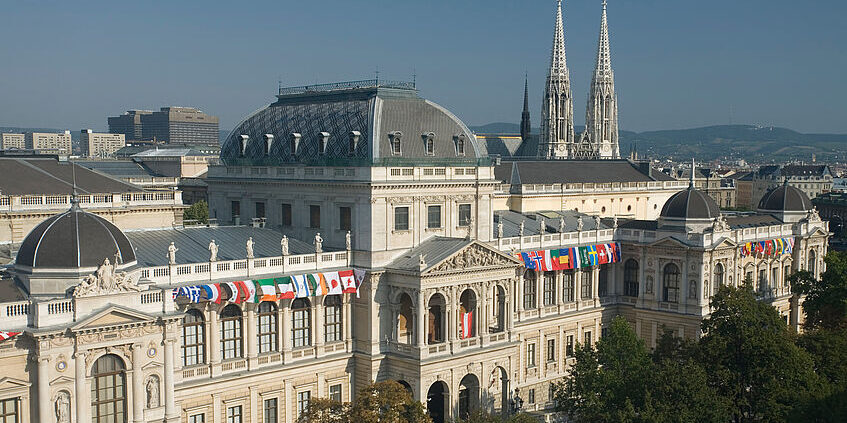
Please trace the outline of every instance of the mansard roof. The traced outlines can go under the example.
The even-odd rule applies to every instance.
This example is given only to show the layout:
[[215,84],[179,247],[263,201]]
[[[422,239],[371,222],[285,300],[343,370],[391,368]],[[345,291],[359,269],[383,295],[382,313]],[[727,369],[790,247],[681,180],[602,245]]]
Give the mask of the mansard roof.
[[93,193],[118,193],[142,191],[139,187],[119,180],[70,162],[47,157],[42,158],[34,157],[21,158],[7,157],[0,157],[0,175],[5,175],[0,180],[0,191],[4,195],[70,195],[73,191],[75,179],[77,191],[82,194]]

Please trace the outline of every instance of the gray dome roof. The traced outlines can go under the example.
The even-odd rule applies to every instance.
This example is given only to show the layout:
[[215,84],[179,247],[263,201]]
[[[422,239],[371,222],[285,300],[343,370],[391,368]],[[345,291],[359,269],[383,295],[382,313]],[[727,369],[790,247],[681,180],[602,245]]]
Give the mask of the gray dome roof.
[[804,212],[812,209],[812,204],[808,197],[804,192],[797,188],[789,185],[783,185],[767,192],[761,199],[758,205],[758,209],[764,211],[791,211]]
[[128,263],[136,260],[134,250],[130,242],[123,232],[113,224],[94,214],[86,212],[75,206],[69,210],[51,217],[36,226],[23,241],[16,258],[16,264],[36,268],[74,269],[99,266],[108,257],[112,262],[116,253],[121,263]]
[[[276,102],[253,113],[236,126],[226,139],[221,150],[221,159],[228,164],[250,164],[269,165],[293,163],[353,166],[395,161],[399,163],[406,159],[424,159],[441,164],[476,162],[488,154],[464,123],[446,109],[417,95],[417,91],[410,86],[393,85],[381,83],[368,85],[374,81],[359,81],[355,83],[343,83],[283,89]],[[393,154],[390,136],[400,133],[401,154]],[[434,151],[428,155],[425,148],[427,136],[434,141]],[[354,150],[350,152],[351,136],[354,132],[359,136]],[[319,144],[327,135],[325,153],[319,154]],[[293,134],[300,134],[295,151],[291,150]],[[456,144],[460,138],[464,145],[464,155],[457,151]],[[269,149],[265,134],[274,135]],[[249,137],[244,143],[242,135]]]
[[708,195],[699,190],[689,187],[688,189],[679,192],[670,197],[664,205],[662,210],[660,216],[664,218],[681,219],[708,219],[717,218],[720,214],[720,209],[716,202]]

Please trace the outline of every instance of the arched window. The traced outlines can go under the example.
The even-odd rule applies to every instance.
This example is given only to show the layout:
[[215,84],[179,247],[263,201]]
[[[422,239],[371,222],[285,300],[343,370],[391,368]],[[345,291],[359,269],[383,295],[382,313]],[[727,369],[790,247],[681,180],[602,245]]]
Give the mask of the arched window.
[[814,276],[812,277],[816,276],[816,253],[814,249],[809,250],[809,251],[807,263],[807,271],[811,273]]
[[465,154],[465,137],[464,135],[460,135],[455,137],[456,145],[456,151],[458,156],[464,156]]
[[324,301],[325,327],[325,343],[343,341],[343,335],[342,304],[340,295],[332,295],[326,297]]
[[238,306],[230,304],[223,309],[220,320],[221,330],[221,350],[223,359],[229,359],[240,358],[242,355],[242,313]]
[[476,321],[477,317],[476,312],[477,301],[475,292],[471,289],[467,289],[461,293],[460,297],[459,312],[458,316],[459,322],[459,330],[458,334],[460,339],[470,338],[471,337],[476,336]]
[[398,313],[397,314],[397,342],[404,344],[412,344],[414,341],[414,328],[412,304],[411,297],[405,293],[400,296]]
[[639,293],[639,283],[638,279],[639,273],[639,263],[634,259],[629,259],[625,262],[624,269],[624,295],[631,297],[638,297]]
[[294,348],[305,347],[311,345],[311,306],[309,301],[304,298],[297,298],[291,304],[293,323],[293,344]]
[[195,309],[189,309],[183,319],[182,326],[182,353],[184,366],[190,366],[205,363],[205,324],[203,314],[199,311]]
[[398,131],[393,132],[388,134],[391,147],[392,155],[401,155],[402,153],[401,143],[402,133]]
[[544,306],[550,306],[556,304],[556,291],[555,276],[555,272],[550,271],[546,271],[543,275],[543,302]]
[[536,308],[537,303],[536,299],[537,293],[536,278],[537,278],[535,270],[527,270],[524,275],[523,287],[523,306],[525,310],[531,310]]
[[721,263],[717,263],[714,268],[713,281],[713,289],[716,293],[720,286],[724,285],[724,268]]
[[506,309],[506,298],[507,298],[505,289],[502,286],[498,285],[492,290],[493,296],[493,310],[492,321],[495,325],[490,325],[489,331],[493,333],[501,332],[505,329]]
[[428,322],[427,320],[428,330],[427,343],[432,344],[439,343],[444,341],[444,333],[443,329],[444,315],[446,304],[444,297],[440,294],[436,294],[430,297],[428,311]]
[[126,383],[125,366],[122,360],[115,355],[109,354],[101,357],[94,363],[91,373],[92,378],[91,389],[91,421],[95,423],[123,423],[127,422],[126,407]]
[[672,263],[668,263],[664,268],[663,275],[663,300],[666,302],[678,302],[679,298],[680,278],[680,274],[678,266]]
[[259,353],[266,353],[278,351],[277,320],[277,307],[275,303],[266,301],[259,304],[258,311],[258,333]]

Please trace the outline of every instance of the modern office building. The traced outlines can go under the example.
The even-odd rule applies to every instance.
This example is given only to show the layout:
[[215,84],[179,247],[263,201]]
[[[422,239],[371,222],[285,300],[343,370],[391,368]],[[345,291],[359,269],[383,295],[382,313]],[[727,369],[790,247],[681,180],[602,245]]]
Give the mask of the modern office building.
[[108,118],[109,133],[116,134],[123,134],[126,141],[137,141],[144,140],[142,128],[142,117],[147,116],[153,113],[152,111],[142,110],[130,110],[121,115]]
[[25,134],[21,133],[2,133],[0,136],[0,149],[6,150],[9,149],[26,149],[26,138]]
[[97,157],[101,158],[113,156],[115,152],[123,148],[126,144],[124,134],[106,133],[96,133],[89,129],[82,129],[80,137],[80,151],[82,156],[89,157]]
[[63,155],[68,155],[72,154],[72,137],[70,131],[67,130],[62,133],[53,133],[31,132],[26,133],[25,140],[26,148],[38,152],[51,152]]
[[209,115],[195,108],[170,106],[172,107],[163,107],[158,111],[131,110],[124,114],[108,119],[110,133],[120,133],[125,135],[127,140],[140,140],[179,145],[219,145],[219,117]]

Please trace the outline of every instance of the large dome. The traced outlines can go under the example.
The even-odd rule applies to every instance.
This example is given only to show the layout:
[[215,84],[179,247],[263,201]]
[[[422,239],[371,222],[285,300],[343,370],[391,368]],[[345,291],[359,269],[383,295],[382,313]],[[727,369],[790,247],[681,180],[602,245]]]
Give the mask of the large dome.
[[762,197],[758,205],[759,211],[804,212],[812,209],[812,205],[807,195],[798,188],[785,184],[769,191]]
[[[253,113],[236,126],[226,139],[221,150],[221,159],[226,163],[268,165],[295,163],[327,165],[339,164],[348,166],[363,165],[380,162],[398,162],[423,159],[441,164],[476,161],[487,157],[487,153],[464,123],[446,109],[433,102],[419,97],[412,84],[370,81],[351,82],[281,89],[276,102]],[[396,139],[401,142],[397,150],[392,143]],[[426,147],[431,139],[432,149]]]
[[120,263],[129,263],[136,260],[133,248],[129,240],[122,231],[113,224],[94,214],[86,212],[75,206],[68,211],[51,217],[36,226],[23,241],[16,258],[16,265],[34,268],[67,269],[75,269],[99,266],[107,258],[114,262],[116,254]]
[[663,207],[660,215],[662,218],[679,219],[710,219],[717,218],[720,214],[720,209],[716,202],[708,195],[699,190],[689,187],[688,189],[679,192],[670,197]]

